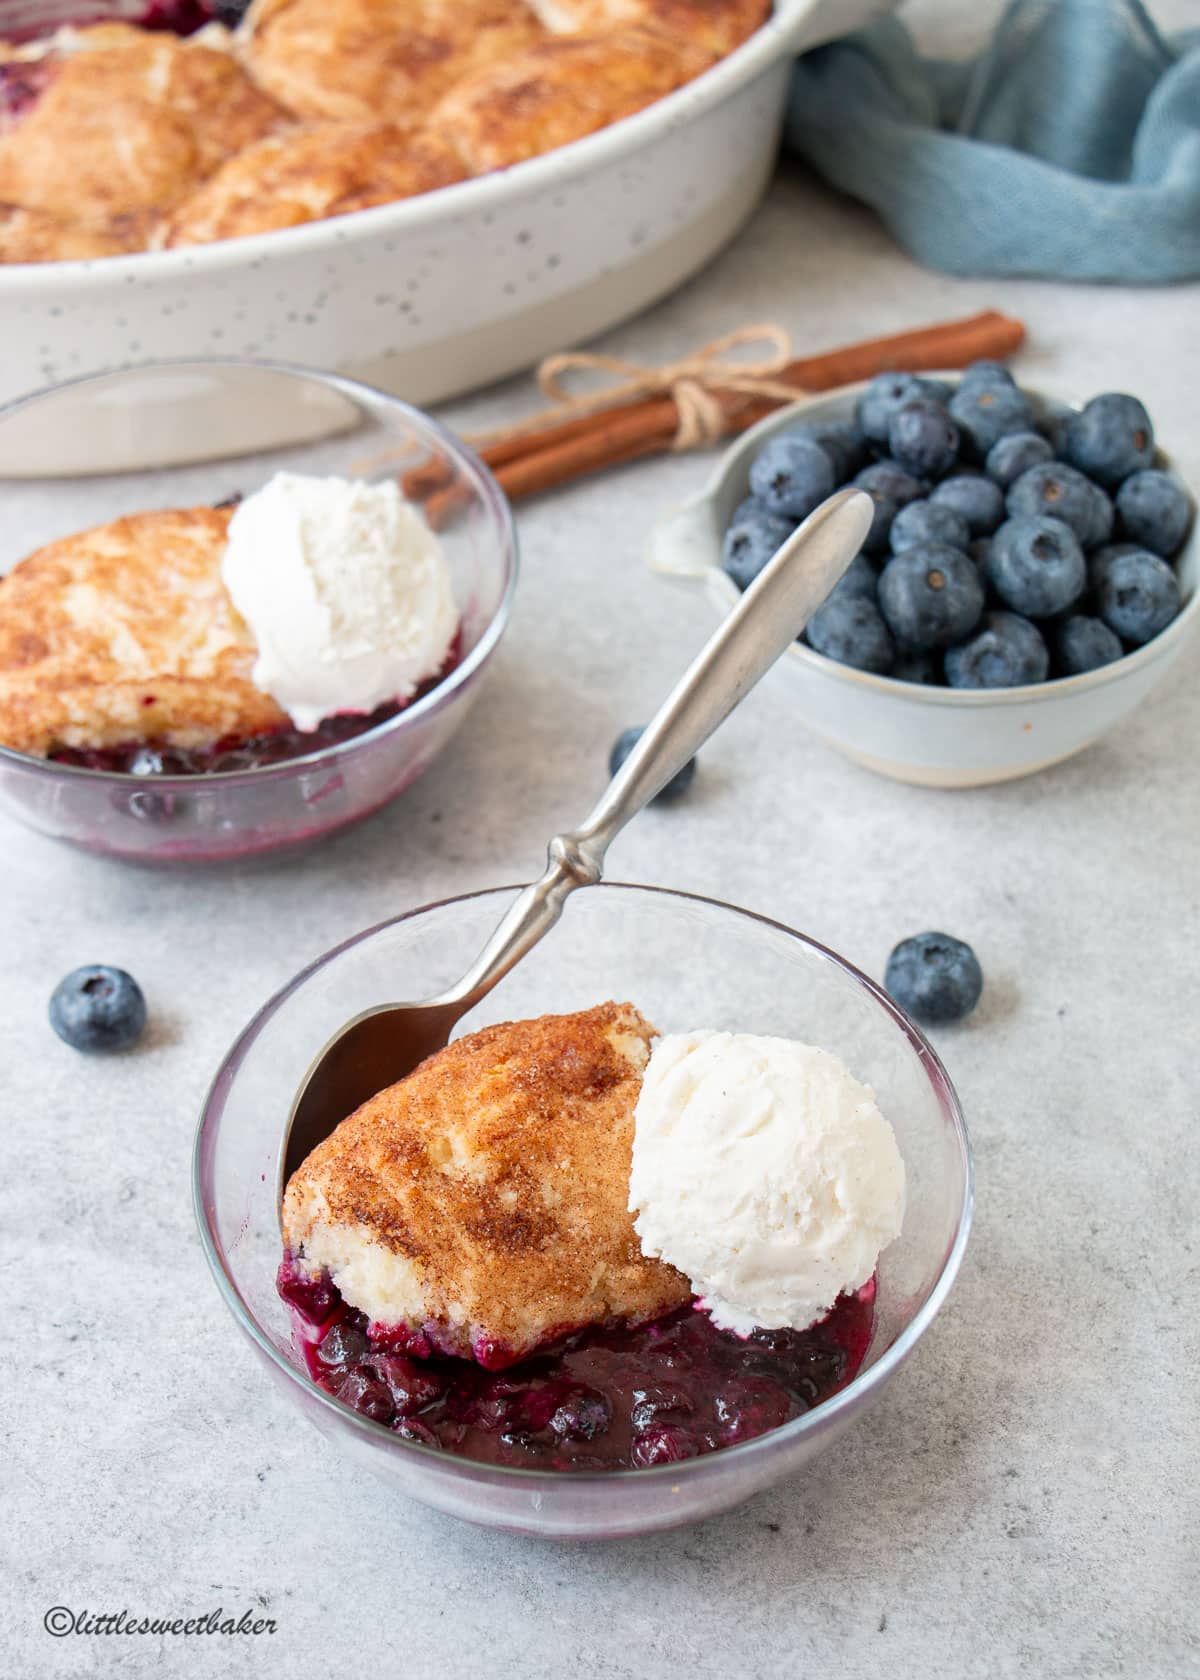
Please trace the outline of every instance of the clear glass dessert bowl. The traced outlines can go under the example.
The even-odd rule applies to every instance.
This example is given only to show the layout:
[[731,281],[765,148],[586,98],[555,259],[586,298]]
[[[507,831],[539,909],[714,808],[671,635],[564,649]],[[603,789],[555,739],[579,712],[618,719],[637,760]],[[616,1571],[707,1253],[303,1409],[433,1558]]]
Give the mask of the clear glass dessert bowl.
[[796,1472],[840,1435],[880,1394],[930,1324],[952,1285],[966,1244],[973,1202],[970,1151],[958,1099],[940,1062],[921,1032],[875,984],[837,955],[780,923],[718,902],[660,888],[603,884],[574,895],[559,926],[463,1022],[466,1032],[495,1021],[580,1009],[607,999],[632,1001],[663,1032],[709,1027],[792,1037],[828,1048],[873,1089],[897,1136],[909,1179],[903,1233],[880,1257],[874,1330],[865,1359],[855,1378],[830,1400],[768,1434],[682,1463],[607,1472],[529,1470],[486,1464],[412,1442],[350,1409],[311,1382],[293,1344],[290,1314],[274,1288],[282,1247],[275,1196],[283,1128],[292,1099],[317,1051],[351,1015],[379,1002],[431,995],[464,973],[516,890],[503,887],[425,907],[357,935],[304,970],[257,1014],[223,1061],[204,1105],[194,1155],[194,1197],[202,1243],[223,1299],[267,1368],[302,1413],[342,1449],[405,1494],[444,1512],[493,1527],[560,1538],[611,1538],[675,1526],[719,1512]]
[[270,363],[206,361],[151,364],[59,385],[0,408],[0,486],[6,511],[0,538],[0,574],[44,543],[133,512],[219,503],[257,489],[278,470],[376,480],[394,475],[439,531],[461,617],[453,667],[399,712],[363,733],[269,765],[217,772],[143,775],[50,762],[0,746],[0,809],[41,832],[105,855],[145,863],[188,863],[251,855],[315,839],[360,819],[390,801],[426,769],[464,721],[507,623],[517,572],[516,538],[508,502],[485,466],[438,423],[399,400],[337,376]]

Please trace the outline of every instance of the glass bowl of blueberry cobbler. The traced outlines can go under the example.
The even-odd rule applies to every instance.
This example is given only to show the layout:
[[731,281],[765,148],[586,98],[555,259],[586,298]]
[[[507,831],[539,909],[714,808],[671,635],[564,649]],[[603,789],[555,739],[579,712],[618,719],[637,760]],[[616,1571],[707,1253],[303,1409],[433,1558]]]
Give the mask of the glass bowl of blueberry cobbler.
[[[516,578],[516,542],[509,504],[485,466],[438,423],[393,397],[336,376],[267,362],[209,361],[149,364],[52,387],[0,409],[0,475],[6,512],[0,540],[0,809],[42,832],[106,856],[144,863],[183,864],[245,856],[311,841],[360,819],[393,799],[430,765],[465,719],[506,625]],[[403,691],[298,723],[245,680],[246,635],[219,579],[240,509],[270,486],[287,482],[394,496],[437,545],[451,600],[444,646]],[[285,603],[296,591],[282,585],[275,593]]]
[[[500,1370],[407,1344],[402,1355],[372,1342],[375,1329],[326,1300],[279,1273],[281,1241],[277,1191],[282,1125],[315,1051],[348,1016],[384,997],[430,995],[466,968],[516,889],[497,889],[429,906],[360,934],[310,967],[266,1005],[231,1049],[208,1095],[197,1136],[193,1189],[202,1243],[224,1304],[287,1399],[352,1461],[379,1474],[398,1492],[475,1523],[562,1538],[614,1537],[678,1525],[727,1508],[806,1466],[876,1399],[941,1307],[960,1263],[972,1214],[970,1153],[958,1100],[932,1047],[884,992],[838,956],[788,928],[725,904],[656,888],[603,884],[577,896],[567,917],[460,1026],[462,1033],[555,1010],[587,1009],[603,998],[630,999],[663,1034],[701,1020],[723,1029],[798,1037],[829,1050],[872,1086],[905,1161],[907,1202],[901,1234],[882,1252],[872,1281],[806,1332],[718,1333],[693,1303],[648,1326],[604,1325],[563,1338]],[[219,1360],[233,1416],[271,1405],[254,1365],[231,1350]],[[630,1423],[639,1434],[686,1439],[686,1451],[630,1458]],[[314,1456],[310,1473],[329,1476]]]
[[704,579],[715,602],[727,612],[791,529],[831,491],[849,482],[869,491],[878,512],[868,543],[781,666],[789,671],[809,730],[857,761],[897,779],[952,788],[1019,777],[1074,755],[1127,716],[1167,674],[1200,615],[1195,503],[1182,474],[1156,438],[1148,407],[1130,393],[1106,392],[1077,407],[1023,385],[999,362],[978,362],[957,375],[893,374],[791,407],[754,427],[727,452],[706,492],[659,525],[651,559],[660,570]]

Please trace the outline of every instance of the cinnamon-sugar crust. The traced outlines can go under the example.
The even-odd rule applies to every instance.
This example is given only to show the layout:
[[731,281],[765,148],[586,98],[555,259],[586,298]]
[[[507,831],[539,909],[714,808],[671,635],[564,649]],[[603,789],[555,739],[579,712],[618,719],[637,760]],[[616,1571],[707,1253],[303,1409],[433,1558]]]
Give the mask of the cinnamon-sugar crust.
[[286,714],[250,681],[257,648],[220,580],[230,509],[200,507],[135,514],[52,542],[18,563],[0,583],[0,744],[41,757],[58,747],[102,748],[139,740],[165,740],[180,747],[206,744],[228,736],[247,736],[286,725]]
[[521,0],[255,0],[238,35],[242,59],[257,82],[299,118],[343,121],[412,121],[430,110],[440,96],[465,73],[482,64],[502,60],[545,35],[535,13]]
[[[621,120],[694,78],[760,27],[771,0],[256,0],[233,34],[213,25],[187,40],[117,22],[62,32],[50,42],[19,46],[0,41],[0,263],[101,257],[279,229],[405,198],[535,156]],[[350,125],[339,136],[328,125]]]
[[572,1329],[615,1319],[635,1321],[657,1317],[691,1299],[688,1281],[671,1266],[643,1256],[627,1206],[634,1109],[654,1030],[632,1005],[610,1002],[582,1012],[500,1024],[465,1036],[428,1059],[405,1079],[366,1102],[313,1151],[288,1183],[282,1213],[288,1246],[312,1269],[328,1267],[346,1299],[372,1316],[429,1332],[437,1346],[499,1366]]
[[238,154],[173,210],[162,227],[159,243],[169,247],[196,244],[299,225],[402,199],[462,180],[464,172],[456,151],[432,132],[401,124],[325,124],[291,129],[268,137]]
[[689,42],[677,42],[638,28],[623,28],[592,35],[559,36],[536,45],[502,63],[485,66],[459,80],[432,113],[431,124],[453,138],[471,174],[483,174],[550,151],[635,113],[697,76],[713,62],[713,54]]
[[55,47],[38,60],[5,62],[4,72],[33,81],[0,128],[0,202],[101,230],[119,217],[163,210],[231,154],[254,142],[285,119],[280,107],[250,80],[228,51],[126,26],[108,25],[72,33],[71,46]]

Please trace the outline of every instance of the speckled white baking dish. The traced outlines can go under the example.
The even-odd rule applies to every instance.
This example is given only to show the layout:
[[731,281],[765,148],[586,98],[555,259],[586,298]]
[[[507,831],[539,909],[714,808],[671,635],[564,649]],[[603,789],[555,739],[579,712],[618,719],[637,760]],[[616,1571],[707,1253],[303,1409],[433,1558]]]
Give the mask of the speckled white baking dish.
[[202,356],[262,358],[351,373],[417,403],[432,403],[528,366],[545,353],[577,343],[640,310],[701,267],[743,222],[764,190],[774,159],[792,55],[798,50],[854,28],[887,8],[890,0],[777,0],[775,14],[752,38],[700,78],[631,118],[559,150],[491,175],[406,201],[303,227],[186,250],[145,253],[94,261],[0,267],[0,401],[89,372],[151,360]]
[[[843,666],[796,642],[778,663],[791,682],[799,720],[815,735],[863,766],[899,781],[943,788],[967,788],[1023,777],[1075,755],[1125,719],[1165,677],[1200,623],[1200,522],[1195,521],[1187,543],[1175,562],[1185,603],[1177,617],[1158,637],[1120,660],[1095,671],[1047,683],[987,691],[964,691],[909,683]],[[747,432],[724,454],[704,492],[663,519],[651,535],[650,562],[657,570],[700,581],[722,616],[733,610],[740,592],[720,565],[723,534],[735,507],[748,494],[750,462],[767,438],[801,420],[851,419],[862,384],[783,408]],[[1196,462],[1173,458],[1160,448],[1158,464],[1170,467],[1193,489],[1198,481]],[[1064,396],[1022,386],[1044,410],[1069,406]],[[948,371],[940,376],[954,382],[959,375]]]

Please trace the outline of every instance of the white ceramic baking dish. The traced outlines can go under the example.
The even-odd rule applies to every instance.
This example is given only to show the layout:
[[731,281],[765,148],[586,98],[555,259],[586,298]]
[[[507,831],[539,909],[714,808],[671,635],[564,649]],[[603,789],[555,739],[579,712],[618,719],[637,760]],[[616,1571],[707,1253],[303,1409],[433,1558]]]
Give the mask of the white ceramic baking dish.
[[405,201],[302,227],[203,247],[91,261],[0,267],[0,401],[88,372],[150,360],[205,356],[261,358],[353,373],[419,404],[437,401],[526,367],[548,352],[577,343],[642,309],[702,266],[737,230],[761,196],[775,157],[791,58],[799,50],[857,27],[888,8],[889,0],[777,0],[775,15],[750,40],[700,78],[645,110],[581,141],[495,174]]

